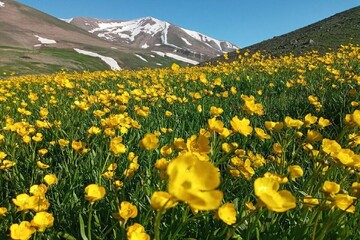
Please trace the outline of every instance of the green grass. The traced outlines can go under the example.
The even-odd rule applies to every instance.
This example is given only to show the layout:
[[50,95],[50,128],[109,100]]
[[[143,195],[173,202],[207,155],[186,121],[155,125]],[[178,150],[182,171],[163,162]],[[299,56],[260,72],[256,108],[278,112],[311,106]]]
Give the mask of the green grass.
[[[23,221],[31,221],[36,214],[34,210],[19,211],[12,199],[23,193],[30,194],[29,190],[32,185],[44,183],[44,175],[56,174],[59,182],[50,186],[44,196],[51,203],[46,211],[54,215],[54,224],[43,232],[35,232],[31,239],[126,239],[126,228],[135,223],[141,224],[151,239],[295,239],[359,239],[359,193],[350,186],[354,183],[360,182],[359,167],[351,164],[344,165],[340,160],[337,151],[332,158],[324,152],[322,140],[311,142],[313,149],[319,151],[318,157],[314,157],[311,151],[306,150],[308,130],[315,130],[322,134],[322,138],[336,140],[343,149],[352,149],[354,162],[359,161],[359,145],[352,145],[348,134],[359,134],[359,124],[347,125],[345,121],[346,115],[355,113],[360,102],[359,72],[360,65],[356,57],[360,48],[343,48],[341,54],[329,53],[330,64],[323,64],[327,59],[312,55],[287,61],[281,58],[266,61],[243,56],[243,61],[211,67],[148,69],[115,72],[63,73],[3,78],[0,94],[0,134],[5,137],[0,142],[0,151],[8,155],[4,159],[14,161],[16,165],[0,171],[0,207],[7,208],[7,213],[0,217],[0,239],[9,239],[10,227]],[[169,180],[164,173],[155,168],[155,164],[162,156],[174,165],[181,150],[174,148],[170,155],[162,154],[161,147],[173,145],[175,138],[183,138],[188,144],[185,151],[201,154],[200,148],[209,159],[210,165],[219,169],[220,185],[216,188],[224,194],[221,203],[234,203],[236,214],[236,222],[229,226],[216,216],[217,209],[196,212],[191,207],[193,199],[187,195],[174,195],[181,187],[197,185],[206,173],[201,169],[178,188],[172,189],[168,188]],[[282,213],[270,210],[274,200],[261,204],[262,196],[255,194],[254,181],[265,176],[266,171],[288,178],[288,182],[280,185],[280,190],[286,190],[296,198],[296,207],[286,210]],[[220,107],[225,111],[217,117],[226,128],[235,130],[230,123],[235,116],[248,119],[252,127],[260,128],[270,135],[270,139],[260,140],[253,131],[248,137],[235,131],[227,137],[221,137],[219,130],[211,130],[208,121],[213,117],[210,111],[211,106]],[[292,127],[286,126],[279,132],[265,129],[265,121],[285,122],[287,116],[304,121],[305,115],[310,114],[330,120],[331,125],[321,129],[316,122],[310,126]],[[157,211],[151,207],[151,197],[155,191],[169,192],[179,201],[178,205],[165,211]],[[139,211],[136,217],[120,222],[113,215],[124,200],[136,206]],[[85,199],[85,188],[90,184],[99,184],[107,190],[105,196],[92,204]],[[243,95],[252,96],[264,109],[263,115],[244,110]],[[146,150],[139,144],[147,133],[160,133],[158,146],[152,150]],[[347,194],[355,197],[351,204],[356,210],[352,213],[344,212],[333,199]],[[127,150],[124,154],[114,155],[110,148],[110,141],[120,135]],[[229,172],[236,167],[231,159],[236,157],[249,161],[254,172],[247,178],[248,168],[238,166],[239,175]],[[81,60],[82,55],[75,56],[70,52],[47,49],[44,53],[57,57]],[[322,188],[326,180],[340,184],[340,192],[333,195],[326,194]],[[300,165],[304,172],[303,176],[291,181],[288,169],[290,165]],[[304,198],[307,194],[319,200],[319,204],[310,209],[304,205]],[[105,179],[102,175],[112,163],[117,163],[113,179]],[[322,107],[318,110],[307,100],[310,95],[317,96]],[[87,151],[76,151],[72,146],[73,141],[85,142]],[[209,142],[199,142],[190,144],[192,135],[198,137],[205,133]],[[44,138],[37,142],[33,139],[28,143],[24,143],[24,136],[33,137],[40,132]],[[128,160],[131,151],[137,156],[138,169]],[[148,116],[140,116],[137,107],[149,107]],[[90,135],[88,131],[94,125],[102,131],[97,135]],[[264,163],[260,164],[252,157],[252,153],[262,155]],[[282,153],[274,153],[273,147],[276,142],[282,146]],[[222,147],[224,143],[233,144],[234,148],[227,153]],[[41,127],[38,120],[50,122],[51,128]],[[44,170],[37,166],[38,160],[50,167]],[[119,179],[124,185],[118,189],[112,184]],[[257,207],[251,212],[246,206],[249,201]],[[69,140],[68,146],[61,146],[58,139]],[[101,118],[94,115],[96,109],[105,113]],[[47,116],[40,114],[41,108],[46,108],[49,112]],[[134,170],[133,177],[123,174],[130,169]],[[20,113],[22,108],[31,112],[28,116]],[[202,180],[210,184],[214,175]],[[106,135],[110,128],[115,132],[114,136]],[[48,153],[41,155],[39,149],[47,149]],[[187,175],[185,171],[178,174],[178,178]],[[172,116],[166,116],[166,111],[172,112]],[[268,190],[272,197],[278,194]],[[195,98],[195,92],[202,97]],[[37,98],[29,93],[37,93]],[[202,111],[196,110],[200,104]],[[173,130],[163,132],[163,128]]]

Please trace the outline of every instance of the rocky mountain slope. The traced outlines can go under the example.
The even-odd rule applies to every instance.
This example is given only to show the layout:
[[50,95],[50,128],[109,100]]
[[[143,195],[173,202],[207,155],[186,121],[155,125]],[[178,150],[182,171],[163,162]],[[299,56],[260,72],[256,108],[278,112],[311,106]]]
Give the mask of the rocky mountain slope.
[[226,41],[221,41],[200,33],[191,30],[185,29],[165,21],[150,17],[141,18],[127,21],[115,20],[106,20],[80,17],[78,18],[69,19],[68,22],[98,36],[99,37],[115,43],[119,43],[136,48],[147,49],[155,53],[162,52],[159,54],[173,54],[193,60],[192,62],[199,62],[204,61],[222,54],[226,52],[230,52],[239,48],[235,45]]

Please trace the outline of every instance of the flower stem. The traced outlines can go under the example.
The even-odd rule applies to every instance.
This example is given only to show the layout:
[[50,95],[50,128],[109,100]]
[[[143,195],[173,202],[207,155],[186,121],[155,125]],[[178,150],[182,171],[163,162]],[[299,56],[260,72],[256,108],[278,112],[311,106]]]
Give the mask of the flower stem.
[[160,209],[157,213],[154,225],[154,240],[160,240],[160,224],[162,216],[165,212],[163,209]]
[[90,204],[89,212],[88,223],[88,240],[89,240],[93,239],[91,237],[91,224],[92,216],[93,208],[93,204]]

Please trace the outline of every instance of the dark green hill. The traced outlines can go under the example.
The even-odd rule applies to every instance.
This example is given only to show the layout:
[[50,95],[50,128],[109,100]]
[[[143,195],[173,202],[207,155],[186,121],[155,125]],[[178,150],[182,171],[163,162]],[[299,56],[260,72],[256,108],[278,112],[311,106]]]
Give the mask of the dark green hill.
[[[243,48],[242,52],[248,50],[252,53],[258,51],[263,51],[274,56],[277,56],[291,53],[298,55],[308,51],[315,50],[319,51],[320,54],[324,53],[330,49],[337,49],[342,44],[347,44],[351,43],[356,44],[360,44],[360,6],[353,8],[299,29],[280,36],[274,37],[271,39]],[[236,52],[228,53],[229,61],[236,60],[238,54]],[[224,57],[220,56],[212,60],[211,63],[215,63],[218,61],[224,61]]]

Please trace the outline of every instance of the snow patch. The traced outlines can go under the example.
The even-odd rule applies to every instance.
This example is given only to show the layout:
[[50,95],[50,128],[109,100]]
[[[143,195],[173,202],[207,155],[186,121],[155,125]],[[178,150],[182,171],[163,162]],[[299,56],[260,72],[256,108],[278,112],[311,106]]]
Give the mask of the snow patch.
[[163,44],[169,46],[179,49],[181,49],[181,48],[175,45],[168,43],[167,34],[168,36],[168,30],[170,26],[171,25],[167,22],[165,22],[165,27],[163,31],[162,30],[161,40]]
[[163,65],[160,63],[156,63],[156,65],[161,66]]
[[121,68],[118,64],[113,58],[100,55],[100,54],[88,51],[75,48],[74,49],[75,51],[81,54],[87,55],[88,56],[97,57],[99,58],[111,67],[112,70],[121,70]]
[[145,49],[149,47],[150,46],[146,43],[142,45],[141,48]]
[[134,55],[136,56],[142,60],[146,62],[149,62],[147,60],[140,55],[136,54]]
[[65,19],[61,19],[61,18],[59,19],[68,23],[71,23],[73,19],[74,18]]
[[187,45],[191,46],[192,44],[186,39],[182,37],[181,38]]
[[154,55],[150,55],[150,57],[154,58],[155,56]]
[[[223,52],[224,54],[225,52],[220,44],[223,42],[216,39],[194,31],[182,28],[180,28],[184,31],[189,35],[195,39],[202,42],[206,44],[206,42],[208,46],[212,48]],[[226,43],[228,48],[238,49],[238,47],[227,42]],[[213,45],[211,43],[215,44],[215,46],[211,46]]]
[[0,7],[5,7],[5,3],[0,1]]
[[165,57],[165,56],[184,62],[189,63],[195,65],[200,63],[198,62],[184,57],[171,53],[165,53],[157,51],[151,51],[159,55],[160,56]]
[[165,53],[158,51],[151,51],[162,57],[165,57]]
[[[105,32],[108,34],[118,35],[121,38],[127,39],[133,42],[136,36],[141,33],[145,33],[151,35],[152,37],[157,33],[161,31],[165,28],[166,22],[154,18],[149,17],[143,18],[127,21],[102,22],[98,23],[98,27],[93,29],[88,32],[92,33],[101,32]],[[105,33],[103,36],[106,37]]]
[[55,44],[56,42],[55,40],[44,38],[37,35],[33,35],[38,38],[38,41],[42,44]]

